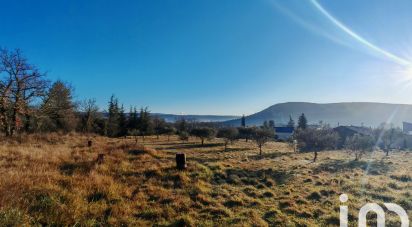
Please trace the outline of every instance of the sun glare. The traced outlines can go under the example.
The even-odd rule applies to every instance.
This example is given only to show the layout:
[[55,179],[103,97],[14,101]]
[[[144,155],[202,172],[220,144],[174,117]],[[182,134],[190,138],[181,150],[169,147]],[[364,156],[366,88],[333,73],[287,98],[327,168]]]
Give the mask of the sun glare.
[[408,86],[408,87],[412,85],[412,65],[408,65],[404,67],[401,71],[401,81],[400,81],[403,85]]

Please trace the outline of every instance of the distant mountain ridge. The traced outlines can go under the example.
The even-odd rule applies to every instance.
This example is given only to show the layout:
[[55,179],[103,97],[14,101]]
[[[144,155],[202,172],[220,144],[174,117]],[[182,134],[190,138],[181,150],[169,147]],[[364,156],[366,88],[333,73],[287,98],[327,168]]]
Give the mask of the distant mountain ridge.
[[[293,118],[296,124],[300,115],[304,113],[307,118],[309,123],[314,124],[318,123],[322,121],[329,124],[333,127],[340,125],[361,125],[375,127],[379,126],[382,122],[388,122],[392,123],[396,126],[401,126],[403,121],[408,121],[412,122],[412,105],[404,104],[375,103],[373,102],[348,102],[323,104],[303,102],[289,102],[285,103],[276,104],[264,110],[246,117],[246,125],[260,125],[266,120],[274,120],[276,124],[281,125],[286,124],[289,120],[289,115]],[[240,125],[240,119],[233,120],[225,121],[226,124],[236,126]]]
[[222,122],[239,118],[239,116],[221,115],[186,115],[168,114],[158,113],[154,113],[151,115],[156,116],[165,119],[165,121],[170,122],[174,122],[179,119],[183,118],[187,120],[192,120],[198,122]]

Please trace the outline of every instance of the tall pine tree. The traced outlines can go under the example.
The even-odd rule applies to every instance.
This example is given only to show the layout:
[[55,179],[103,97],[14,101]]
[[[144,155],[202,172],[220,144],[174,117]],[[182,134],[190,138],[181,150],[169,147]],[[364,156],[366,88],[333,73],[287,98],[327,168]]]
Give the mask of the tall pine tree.
[[120,118],[118,102],[118,99],[113,95],[112,95],[109,102],[108,111],[108,117],[106,125],[106,135],[110,137],[115,137],[119,135],[119,130],[120,130],[119,126]]
[[290,117],[289,121],[287,125],[287,127],[293,127],[294,128],[295,127],[295,123],[292,117],[291,118],[291,114]]
[[246,127],[246,119],[244,114],[241,119],[241,127]]
[[145,108],[141,108],[141,110],[139,116],[139,130],[143,137],[147,135],[151,135],[152,134],[154,130],[153,127],[153,123],[149,112],[147,107]]
[[299,118],[298,123],[298,128],[303,130],[307,129],[307,120],[303,112],[302,114]]
[[124,106],[122,105],[119,111],[119,131],[118,136],[126,136],[127,134],[127,117],[124,110]]
[[65,83],[61,81],[56,81],[52,86],[48,92],[46,97],[41,107],[41,112],[42,116],[38,127],[42,128],[42,130],[53,131],[61,131],[68,132],[74,130],[76,125],[75,106],[72,100],[72,89],[70,85]]
[[138,120],[138,115],[136,107],[130,107],[130,114],[128,119],[127,126],[128,131],[138,130],[138,124],[139,118]]

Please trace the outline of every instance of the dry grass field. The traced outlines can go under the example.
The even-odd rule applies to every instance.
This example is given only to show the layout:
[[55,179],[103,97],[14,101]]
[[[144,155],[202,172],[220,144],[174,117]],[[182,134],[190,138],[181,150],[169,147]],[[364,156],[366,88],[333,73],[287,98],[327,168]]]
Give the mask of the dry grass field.
[[[61,226],[258,226],[339,226],[339,194],[344,193],[349,194],[350,225],[355,226],[359,208],[368,201],[379,202],[394,202],[412,212],[412,153],[398,152],[386,157],[380,152],[356,162],[353,156],[341,151],[321,152],[317,163],[312,163],[312,153],[294,153],[288,144],[269,142],[264,148],[264,155],[259,156],[257,146],[252,142],[236,141],[225,153],[222,142],[216,138],[201,147],[198,140],[193,138],[188,142],[182,142],[173,137],[169,140],[165,137],[150,137],[136,145],[133,139],[110,139],[93,135],[93,147],[87,147],[88,137],[79,135],[52,135],[32,136],[18,140],[1,141],[0,150],[0,226],[44,225]],[[184,171],[175,170],[175,152],[186,152],[188,160],[188,169]],[[386,219],[389,226],[396,226],[399,220],[393,216]],[[100,164],[95,161],[99,153],[105,153],[104,161]]]

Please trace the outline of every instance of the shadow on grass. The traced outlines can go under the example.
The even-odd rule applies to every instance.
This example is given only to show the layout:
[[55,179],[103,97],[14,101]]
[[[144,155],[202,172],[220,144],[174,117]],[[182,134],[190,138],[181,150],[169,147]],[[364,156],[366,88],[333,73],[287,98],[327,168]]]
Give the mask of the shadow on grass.
[[142,155],[147,153],[143,150],[139,150],[135,149],[136,150],[129,150],[128,153],[130,155]]
[[153,145],[166,146],[171,146],[179,144],[181,145],[194,144],[195,144],[194,142],[178,141],[169,141],[171,142],[163,143],[153,143]]
[[365,171],[367,170],[369,175],[378,175],[386,173],[391,169],[391,165],[389,163],[385,163],[383,160],[379,161],[370,161],[370,162],[363,160],[358,161],[352,160],[353,161],[339,160],[332,160],[321,164],[314,169],[315,174],[324,171],[322,172],[327,172],[334,173],[348,171],[356,169],[360,169]]
[[224,147],[220,152],[229,152],[227,153],[231,152],[246,151],[252,150],[249,148],[232,148],[228,147],[225,151]]
[[252,155],[247,158],[249,158],[254,160],[269,159],[274,159],[280,157],[285,157],[283,156],[290,157],[293,153],[278,152],[274,152],[268,153],[263,152],[262,155],[260,155],[257,153],[256,155]]
[[67,162],[63,163],[59,168],[61,174],[70,176],[74,174],[74,173],[87,174],[91,171],[95,164],[95,161],[86,161],[82,162],[74,162],[76,163]]
[[247,170],[239,168],[232,168],[230,169],[226,169],[225,173],[215,173],[213,177],[213,183],[218,184],[223,184],[225,183],[239,185],[248,185],[257,186],[262,183],[269,187],[273,186],[271,182],[275,182],[277,185],[281,185],[285,184],[290,181],[293,177],[293,175],[290,171],[282,170],[265,169],[259,170]]
[[222,143],[206,143],[203,145],[199,143],[187,143],[183,144],[178,144],[174,146],[168,147],[168,149],[185,149],[202,148],[207,148],[219,147],[223,146],[222,147],[225,145]]
[[193,161],[204,164],[204,163],[211,162],[215,163],[216,162],[222,161],[222,158],[218,158],[204,157],[188,157],[187,159],[189,164],[193,162]]

